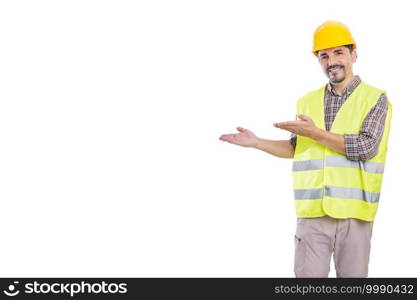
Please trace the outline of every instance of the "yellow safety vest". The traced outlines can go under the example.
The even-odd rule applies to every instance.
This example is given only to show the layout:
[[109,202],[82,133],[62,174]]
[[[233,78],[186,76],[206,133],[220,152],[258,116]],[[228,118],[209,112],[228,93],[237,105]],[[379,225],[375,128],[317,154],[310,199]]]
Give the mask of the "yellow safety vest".
[[[298,135],[293,164],[293,178],[296,213],[298,217],[303,218],[319,217],[327,215],[331,217],[343,219],[348,218],[355,218],[367,221],[374,220],[378,206],[382,183],[392,112],[391,104],[388,100],[388,109],[383,136],[378,149],[377,155],[366,161],[356,161],[348,160],[344,154],[339,153],[324,145],[310,138]],[[346,100],[338,112],[332,125],[330,132],[337,134],[359,134],[361,126],[368,113],[377,102],[381,94],[386,92],[363,82],[361,82]],[[325,130],[324,107],[324,96],[326,85],[316,90],[309,92],[297,101],[297,114],[304,114],[310,117],[318,128]]]

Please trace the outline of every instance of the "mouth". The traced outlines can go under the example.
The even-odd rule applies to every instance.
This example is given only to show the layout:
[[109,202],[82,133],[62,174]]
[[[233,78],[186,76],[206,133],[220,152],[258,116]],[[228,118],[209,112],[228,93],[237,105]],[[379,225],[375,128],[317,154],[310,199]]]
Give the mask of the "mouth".
[[332,72],[338,71],[342,68],[340,67],[335,67],[328,70],[329,73]]

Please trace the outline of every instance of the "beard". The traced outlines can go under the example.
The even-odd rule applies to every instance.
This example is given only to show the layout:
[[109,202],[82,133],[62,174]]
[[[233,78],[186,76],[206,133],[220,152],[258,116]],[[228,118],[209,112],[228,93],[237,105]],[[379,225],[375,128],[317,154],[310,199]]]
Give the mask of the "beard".
[[339,83],[345,80],[346,76],[346,75],[344,67],[345,66],[337,65],[337,67],[327,70],[326,76],[327,75],[331,83]]

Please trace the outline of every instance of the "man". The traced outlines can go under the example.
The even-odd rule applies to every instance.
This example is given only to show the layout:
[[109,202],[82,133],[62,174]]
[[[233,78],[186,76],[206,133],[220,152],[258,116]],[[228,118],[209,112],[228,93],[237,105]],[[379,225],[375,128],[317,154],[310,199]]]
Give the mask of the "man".
[[293,179],[297,224],[295,238],[294,270],[296,277],[327,277],[329,273],[331,257],[333,255],[337,277],[367,277],[373,222],[377,211],[382,183],[392,111],[391,104],[387,99],[386,92],[363,82],[359,76],[353,75],[352,66],[357,58],[356,45],[349,30],[343,23],[335,21],[326,21],[315,30],[313,42],[313,54],[317,57],[325,75],[329,78],[329,83],[319,89],[309,92],[297,101],[297,116],[299,120],[276,123],[272,126],[291,132],[291,139],[274,141],[259,138],[249,130],[237,126],[239,133],[222,135],[220,140],[246,147],[252,147],[282,158],[293,158]]

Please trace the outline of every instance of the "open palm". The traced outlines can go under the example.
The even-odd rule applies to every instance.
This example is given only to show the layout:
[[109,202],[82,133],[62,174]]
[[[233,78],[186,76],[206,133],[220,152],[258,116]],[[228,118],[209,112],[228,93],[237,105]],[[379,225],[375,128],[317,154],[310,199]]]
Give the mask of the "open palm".
[[226,134],[219,137],[220,140],[234,144],[246,147],[254,147],[258,143],[258,139],[254,133],[247,129],[245,129],[241,127],[237,127],[238,132],[240,133],[232,134]]

